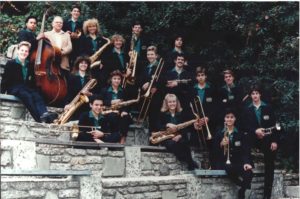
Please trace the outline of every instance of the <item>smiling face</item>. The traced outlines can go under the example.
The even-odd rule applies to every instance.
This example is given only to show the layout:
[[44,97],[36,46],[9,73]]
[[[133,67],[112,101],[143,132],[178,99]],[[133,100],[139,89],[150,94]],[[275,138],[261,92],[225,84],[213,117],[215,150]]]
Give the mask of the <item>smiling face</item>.
[[234,124],[236,120],[236,118],[233,113],[229,113],[225,115],[224,120],[227,126],[231,127],[235,125]]
[[92,102],[94,103],[90,103],[90,106],[92,111],[95,115],[99,115],[103,110],[103,102],[104,101],[100,100],[97,99]]
[[57,32],[60,32],[62,29],[63,25],[63,21],[61,17],[55,17],[52,23],[52,25],[53,29]]
[[227,85],[232,85],[234,80],[234,77],[230,74],[225,74],[224,76],[224,80]]
[[139,36],[142,31],[142,29],[141,25],[135,25],[132,27],[132,31],[135,35]]
[[79,70],[83,72],[87,72],[86,71],[88,67],[88,62],[84,60],[80,62],[79,65]]
[[36,30],[37,22],[35,18],[31,18],[27,20],[29,21],[26,23],[26,28],[34,32]]
[[178,56],[175,61],[175,66],[179,68],[183,68],[185,60],[184,57],[182,57]]
[[261,94],[257,91],[252,91],[251,94],[251,98],[254,103],[256,103],[260,102],[261,96]]
[[24,45],[22,45],[18,50],[18,57],[20,61],[26,61],[24,60],[28,57],[29,53],[29,47]]
[[176,111],[177,103],[177,98],[175,97],[170,97],[166,100],[167,102],[167,106],[170,111],[175,112]]
[[154,63],[155,62],[157,58],[157,54],[153,51],[147,51],[147,58],[150,63]]
[[71,15],[74,20],[78,20],[78,19],[80,15],[80,10],[77,8],[73,8],[72,12],[71,10]]
[[121,82],[121,77],[118,75],[116,75],[111,78],[112,86],[117,88],[118,87],[120,86]]
[[121,39],[116,39],[114,42],[114,47],[117,49],[121,49],[123,44],[123,43]]
[[97,32],[97,28],[96,24],[90,24],[88,27],[88,33],[91,34],[96,34]]

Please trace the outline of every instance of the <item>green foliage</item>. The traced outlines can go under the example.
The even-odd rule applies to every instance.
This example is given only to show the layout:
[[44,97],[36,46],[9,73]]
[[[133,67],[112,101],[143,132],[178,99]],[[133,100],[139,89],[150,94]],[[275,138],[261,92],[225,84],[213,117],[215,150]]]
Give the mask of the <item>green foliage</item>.
[[[251,84],[255,82],[260,82],[266,91],[266,99],[272,102],[278,119],[283,125],[285,132],[280,156],[283,167],[296,170],[298,159],[297,153],[299,145],[298,141],[299,123],[298,113],[299,59],[299,2],[294,2],[81,2],[82,12],[82,20],[94,17],[100,21],[104,36],[120,33],[127,36],[131,34],[131,22],[136,19],[144,21],[144,31],[152,41],[163,53],[171,48],[173,35],[178,32],[185,34],[185,48],[195,59],[194,64],[206,65],[209,70],[210,80],[218,86],[222,83],[222,78],[219,74],[224,68],[229,66],[236,71],[238,78],[238,83],[243,86],[245,93]],[[0,31],[1,36],[0,45],[2,53],[6,50],[8,46],[16,42],[16,34],[24,24],[24,19],[29,15],[36,15],[41,20],[45,2],[30,2],[30,11],[24,16],[9,16],[3,13],[0,19],[2,27]],[[70,8],[73,2],[53,2],[56,11],[55,15],[60,15],[65,18],[69,15]],[[47,30],[51,29],[52,16],[47,19]]]

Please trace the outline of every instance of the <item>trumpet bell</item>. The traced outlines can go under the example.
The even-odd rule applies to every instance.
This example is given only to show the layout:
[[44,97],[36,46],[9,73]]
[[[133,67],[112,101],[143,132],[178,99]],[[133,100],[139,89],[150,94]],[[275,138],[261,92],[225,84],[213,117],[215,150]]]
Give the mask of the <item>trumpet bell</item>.
[[282,130],[281,129],[280,123],[276,123],[275,125],[275,129],[278,131]]

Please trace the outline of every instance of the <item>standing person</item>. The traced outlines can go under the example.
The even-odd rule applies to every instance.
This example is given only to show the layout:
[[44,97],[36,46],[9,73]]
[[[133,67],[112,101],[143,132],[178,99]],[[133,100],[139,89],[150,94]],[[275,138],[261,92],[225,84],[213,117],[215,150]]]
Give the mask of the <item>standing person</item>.
[[65,21],[64,21],[62,30],[67,33],[70,34],[72,45],[73,50],[72,51],[69,57],[70,66],[72,67],[76,58],[79,56],[80,42],[80,37],[83,36],[82,27],[82,22],[78,20],[81,14],[81,9],[79,5],[72,5],[71,12],[70,11],[71,17],[71,18]]
[[[215,141],[215,145],[214,149],[216,150],[217,157],[216,165],[216,169],[225,169],[230,179],[242,188],[240,188],[238,194],[238,199],[244,199],[246,189],[251,189],[251,182],[253,175],[252,169],[253,167],[253,163],[251,157],[250,148],[250,144],[247,142],[248,134],[240,131],[236,126],[236,115],[233,109],[227,109],[224,113],[224,128],[219,130],[216,134]],[[242,180],[238,179],[242,176]]]
[[[242,110],[242,91],[240,87],[234,82],[235,78],[233,71],[229,69],[223,71],[224,80],[225,84],[219,89],[218,94],[218,98],[219,110],[223,113],[219,115],[218,122],[218,124],[222,125],[223,124],[223,120],[222,115],[224,115],[225,110],[229,108],[235,108],[237,109],[237,113],[240,113]],[[240,118],[239,115],[238,118]]]
[[[68,91],[66,99],[66,104],[64,108],[65,111],[69,110],[71,107],[70,103],[78,94],[81,90],[83,95],[90,97],[94,93],[91,93],[96,91],[94,90],[88,90],[82,91],[82,90],[85,85],[91,80],[90,67],[91,62],[89,58],[90,57],[83,56],[79,56],[76,60],[71,74],[70,75],[68,79]],[[78,109],[77,109],[71,118],[71,120],[78,120],[81,113],[89,110],[89,108],[88,104],[84,104]]]
[[[110,107],[113,105],[117,105],[117,104],[122,102],[123,101],[129,100],[125,90],[122,89],[121,85],[122,77],[122,73],[118,70],[111,72],[111,80],[110,78],[111,85],[108,87],[103,89],[101,93],[102,93],[104,104],[105,106]],[[112,120],[118,121],[118,125],[120,129],[121,138],[120,142],[121,144],[125,144],[126,139],[128,131],[129,131],[129,126],[132,122],[132,118],[129,114],[129,107],[123,107],[118,110],[118,113],[111,112],[106,116]]]
[[90,111],[82,113],[80,117],[79,122],[78,124],[80,128],[80,132],[78,138],[77,136],[77,141],[82,141],[102,143],[105,142],[116,143],[120,141],[120,134],[117,127],[117,123],[115,121],[111,120],[106,116],[102,114],[103,110],[103,100],[101,96],[99,95],[93,95],[90,100]]
[[[159,129],[162,130],[166,130],[167,128],[174,129],[174,132],[176,132],[176,125],[180,124],[186,121],[182,114],[182,109],[179,101],[176,96],[177,95],[171,94],[167,94],[164,99],[161,110],[161,112],[159,120]],[[178,159],[178,160],[186,162],[188,165],[188,170],[193,170],[197,168],[199,168],[197,164],[192,158],[191,152],[188,143],[186,135],[186,129],[181,129],[183,130],[180,130],[179,134],[172,138],[162,141],[162,145],[166,147],[168,151],[173,152]]]
[[265,172],[264,187],[264,199],[270,199],[271,197],[274,175],[276,153],[278,148],[278,144],[279,138],[278,132],[274,131],[271,135],[266,135],[264,130],[271,127],[275,125],[275,119],[272,108],[270,105],[261,100],[261,96],[262,94],[261,90],[258,85],[254,85],[250,90],[250,94],[252,101],[252,103],[246,107],[243,113],[243,125],[252,137],[252,141],[254,146],[262,151],[264,155]]
[[1,90],[2,94],[6,92],[19,98],[28,110],[33,118],[37,122],[42,122],[51,123],[57,116],[57,114],[48,112],[44,101],[34,86],[34,74],[33,67],[30,67],[27,58],[29,54],[31,44],[25,41],[21,41],[18,46],[18,55],[16,59],[11,60],[7,62],[5,68],[3,76],[2,74]]
[[26,41],[30,43],[31,45],[30,55],[32,51],[32,50],[36,49],[37,45],[37,41],[36,37],[37,37],[36,33],[35,33],[37,25],[37,18],[34,16],[28,16],[25,21],[26,27],[20,31],[18,33],[18,43],[20,43],[22,41]]
[[[154,81],[152,87],[150,88],[150,92],[152,96],[150,104],[148,108],[148,113],[147,113],[149,121],[149,133],[158,129],[156,129],[158,117],[156,116],[160,113],[159,108],[163,99],[163,85],[160,77],[159,76],[158,81]],[[139,77],[139,87],[140,87],[142,91],[146,92],[149,88],[155,72],[159,64],[157,60],[158,56],[157,52],[157,48],[154,46],[149,46],[147,49],[147,58],[149,63],[148,64],[144,69],[142,73]],[[162,76],[162,74],[159,75]]]
[[63,24],[63,19],[59,16],[55,16],[53,20],[52,25],[53,29],[50,31],[48,31],[43,34],[38,36],[39,39],[45,37],[50,40],[51,44],[61,50],[61,61],[60,66],[64,76],[68,77],[70,69],[69,61],[69,57],[68,57],[72,50],[72,45],[70,37],[70,35],[62,30]]
[[[85,35],[81,38],[80,47],[80,54],[82,55],[89,56],[89,57],[95,54],[95,52],[99,50],[102,46],[106,44],[107,42],[102,36],[100,31],[100,27],[99,23],[97,19],[93,18],[94,19],[89,19],[84,22],[83,27],[83,31]],[[100,63],[100,64],[94,67],[93,68],[91,72],[92,73],[92,77],[97,79],[98,84],[97,85],[97,89],[100,90],[106,87],[107,86],[107,82],[109,75],[107,67]],[[102,59],[103,52],[102,55],[97,60]]]

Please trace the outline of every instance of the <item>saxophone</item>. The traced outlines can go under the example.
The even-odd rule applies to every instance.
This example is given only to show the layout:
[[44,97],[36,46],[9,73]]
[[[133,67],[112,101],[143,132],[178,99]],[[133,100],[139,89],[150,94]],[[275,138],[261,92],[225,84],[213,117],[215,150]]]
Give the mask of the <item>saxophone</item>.
[[91,79],[82,89],[70,103],[70,109],[69,109],[65,111],[61,114],[59,116],[54,122],[56,124],[61,124],[59,125],[66,123],[73,114],[82,104],[90,102],[87,96],[82,93],[88,91],[94,87],[97,83],[96,79]]
[[103,40],[104,38],[107,42],[97,51],[91,56],[89,57],[91,61],[91,65],[90,68],[93,68],[101,63],[101,61],[95,61],[98,59],[105,49],[107,47],[111,44],[111,42],[109,38],[103,37]]
[[178,131],[187,127],[191,125],[197,121],[199,119],[197,118],[177,125],[175,127],[175,131],[170,128],[169,128],[164,131],[153,132],[151,135],[151,137],[149,139],[152,144],[157,144],[163,141],[174,137],[180,133]]
[[140,98],[140,91],[139,89],[138,97],[135,99],[121,102],[111,105],[111,107],[108,107],[104,108],[104,111],[108,112],[110,111],[114,112],[112,111],[117,110],[123,107],[125,107],[135,103],[139,102]]

